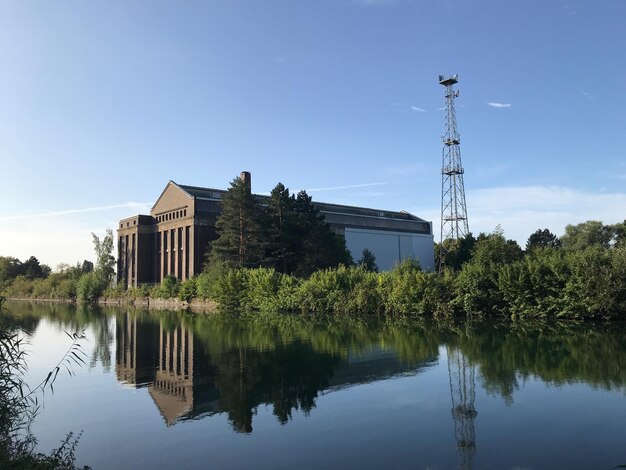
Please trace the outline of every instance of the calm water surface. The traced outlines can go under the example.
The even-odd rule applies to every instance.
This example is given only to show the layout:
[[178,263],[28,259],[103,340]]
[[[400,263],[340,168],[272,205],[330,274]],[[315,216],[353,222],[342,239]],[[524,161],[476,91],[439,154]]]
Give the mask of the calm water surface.
[[63,355],[70,343],[64,331],[85,330],[87,338],[81,345],[90,360],[72,376],[60,375],[33,427],[41,451],[49,452],[69,432],[83,432],[78,449],[78,463],[96,468],[392,468],[405,467],[431,469],[466,468],[486,469],[574,468],[609,469],[626,463],[626,329],[624,325],[508,325],[490,322],[471,324],[458,322],[367,325],[357,322],[315,324],[291,317],[240,319],[165,312],[43,304],[9,303],[9,320],[29,334],[29,382],[38,383]]

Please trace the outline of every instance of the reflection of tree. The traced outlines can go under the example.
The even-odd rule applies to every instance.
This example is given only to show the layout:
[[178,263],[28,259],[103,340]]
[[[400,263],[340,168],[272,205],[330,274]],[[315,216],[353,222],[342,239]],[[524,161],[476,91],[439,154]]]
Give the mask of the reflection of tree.
[[340,360],[338,356],[316,353],[308,343],[296,342],[282,346],[270,351],[240,348],[225,352],[212,359],[218,371],[215,383],[220,393],[221,408],[226,411],[235,430],[239,432],[252,432],[252,418],[260,404],[272,404],[274,414],[283,425],[291,418],[293,410],[302,409],[306,414],[314,407],[319,391],[327,388],[333,373],[333,368]]
[[105,315],[100,316],[96,317],[91,325],[94,333],[95,342],[90,361],[90,368],[94,368],[98,360],[100,361],[106,373],[110,370],[111,362],[111,349],[114,337],[114,336],[109,317]]

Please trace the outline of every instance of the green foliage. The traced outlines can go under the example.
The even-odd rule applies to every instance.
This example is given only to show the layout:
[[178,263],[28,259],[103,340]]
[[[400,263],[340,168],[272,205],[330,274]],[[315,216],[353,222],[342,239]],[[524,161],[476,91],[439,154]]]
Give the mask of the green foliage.
[[385,312],[389,315],[432,315],[437,316],[452,314],[451,298],[453,273],[447,268],[441,276],[435,273],[426,273],[421,270],[418,263],[411,258],[401,263],[392,271],[379,276],[379,287],[385,300]]
[[[54,390],[53,385],[62,365],[71,371],[70,354],[77,363],[84,363],[82,351],[78,342],[85,336],[76,333],[72,336],[72,342],[67,352],[37,387],[29,389],[24,380],[26,369],[26,356],[22,346],[23,340],[14,329],[3,322],[0,325],[0,468],[22,469],[75,470],[75,451],[80,436],[75,438],[72,433],[68,434],[60,447],[48,455],[35,452],[36,440],[30,431],[32,423],[39,409],[37,395],[47,389]],[[0,310],[4,309],[4,297],[0,296]]]
[[180,284],[180,288],[178,294],[178,299],[189,302],[197,295],[196,278],[191,278],[184,281]]
[[174,275],[169,275],[164,277],[161,284],[153,287],[150,292],[150,296],[154,298],[169,299],[177,298],[181,287],[181,282]]
[[529,236],[526,245],[526,251],[530,251],[536,248],[561,248],[561,242],[557,236],[551,232],[547,229],[539,229]]
[[360,266],[367,271],[374,272],[378,273],[378,268],[376,262],[376,258],[374,254],[368,249],[364,249],[362,253],[362,258],[356,264]]
[[18,258],[0,256],[0,287],[8,285],[19,276],[21,276],[29,280],[33,280],[41,278],[46,278],[51,272],[50,266],[42,265],[36,257],[32,256],[22,263]]
[[295,196],[290,194],[288,189],[282,183],[278,183],[271,193],[266,210],[263,215],[264,236],[267,241],[265,259],[265,264],[273,267],[281,273],[289,273],[293,272],[298,262],[296,254],[299,250],[301,232],[297,225],[295,206]]
[[[95,271],[98,271],[101,278],[106,284],[105,287],[111,283],[115,270],[115,259],[112,254],[113,253],[114,243],[113,233],[111,229],[107,229],[106,234],[102,241],[100,241],[99,237],[92,233],[93,242],[97,260]],[[85,270],[89,268],[89,265],[84,265]]]
[[92,271],[81,276],[76,285],[76,294],[78,299],[91,302],[97,300],[108,286],[108,280],[103,278],[100,271]]
[[299,191],[294,204],[296,224],[300,233],[300,242],[294,256],[298,259],[298,265],[292,273],[298,277],[306,278],[316,270],[336,267],[343,264],[347,266],[352,264],[352,259],[346,247],[344,238],[336,235],[313,204],[312,199],[305,191]]
[[445,239],[442,244],[435,244],[435,266],[440,266],[443,257],[444,266],[455,271],[460,270],[463,264],[467,262],[471,259],[476,240],[471,233],[460,239]]
[[258,266],[262,260],[263,254],[260,220],[260,212],[256,201],[250,192],[250,188],[237,176],[230,184],[230,187],[221,200],[222,214],[217,218],[216,227],[219,237],[212,244],[209,256],[209,264],[224,264],[230,267],[237,268]]
[[315,314],[367,315],[381,313],[383,309],[383,300],[377,287],[378,283],[378,275],[359,267],[350,267],[340,266],[339,268],[316,271],[310,277],[301,284],[296,293],[296,303],[302,313]]
[[609,248],[614,236],[614,226],[606,225],[599,221],[588,221],[575,225],[567,225],[565,229],[565,234],[561,237],[561,241],[564,248],[571,250],[582,250],[588,247],[596,245],[605,248]]

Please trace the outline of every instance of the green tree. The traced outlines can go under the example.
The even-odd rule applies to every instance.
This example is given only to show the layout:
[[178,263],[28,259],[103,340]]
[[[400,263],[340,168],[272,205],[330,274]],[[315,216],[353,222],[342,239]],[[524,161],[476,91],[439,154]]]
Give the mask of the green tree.
[[581,250],[591,246],[600,246],[604,248],[609,248],[614,235],[614,227],[606,225],[599,221],[588,221],[575,225],[567,225],[565,229],[565,234],[561,237],[561,241],[564,248],[571,250]]
[[533,249],[538,247],[557,248],[561,247],[561,242],[557,236],[551,232],[547,229],[539,229],[529,236],[526,245],[526,251],[529,251]]
[[51,270],[49,266],[45,265],[41,265],[39,261],[36,257],[32,256],[27,260],[21,264],[21,274],[30,279],[45,278],[50,274]]
[[461,268],[464,263],[470,261],[476,240],[473,235],[470,233],[464,237],[459,239],[444,239],[442,244],[435,244],[435,265],[439,267],[443,256],[443,262],[445,266],[454,270],[457,271]]
[[374,254],[368,249],[364,249],[362,253],[362,258],[356,263],[367,271],[374,272],[378,273],[378,268],[376,262],[376,258]]
[[307,278],[313,271],[337,266],[341,264],[350,265],[353,261],[346,247],[344,238],[335,234],[312,202],[312,198],[304,191],[300,191],[296,197],[294,207],[297,227],[300,240],[299,247],[295,254],[298,264],[293,274]]
[[614,224],[612,227],[614,235],[614,241],[616,247],[621,247],[626,248],[626,220],[623,221],[625,222]]
[[2,256],[0,259],[0,288],[4,285],[6,285],[13,281],[17,276],[21,274],[21,266],[22,264],[18,258],[12,257],[6,257]]
[[92,233],[94,248],[97,257],[96,270],[95,270],[102,279],[107,285],[112,281],[115,270],[115,259],[112,254],[114,246],[113,233],[111,229],[107,229],[106,234],[102,241],[100,241],[99,237],[93,233]]
[[264,216],[264,231],[267,242],[266,253],[266,263],[282,273],[291,273],[297,262],[295,255],[298,249],[299,239],[295,214],[295,198],[282,183],[278,183],[271,193]]
[[222,212],[216,223],[216,228],[219,236],[212,244],[209,259],[209,264],[223,264],[227,266],[237,268],[258,266],[263,261],[263,248],[259,209],[255,199],[250,192],[250,188],[237,176],[230,184],[230,187],[222,199]]

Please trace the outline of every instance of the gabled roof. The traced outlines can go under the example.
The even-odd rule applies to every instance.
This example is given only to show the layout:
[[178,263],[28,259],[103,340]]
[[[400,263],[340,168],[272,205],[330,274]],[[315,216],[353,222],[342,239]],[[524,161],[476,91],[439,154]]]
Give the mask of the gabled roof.
[[161,193],[156,201],[151,208],[151,213],[160,201],[170,186],[174,187],[188,197],[192,199],[193,199],[193,196],[189,193],[180,185],[179,185],[172,180],[169,180],[168,184],[166,186]]

